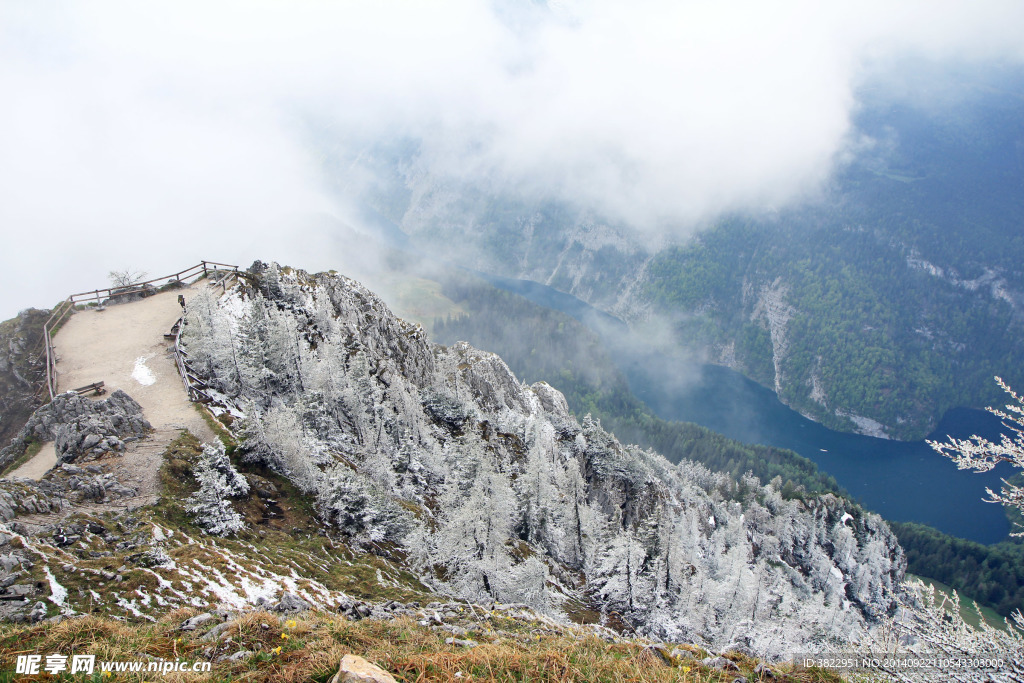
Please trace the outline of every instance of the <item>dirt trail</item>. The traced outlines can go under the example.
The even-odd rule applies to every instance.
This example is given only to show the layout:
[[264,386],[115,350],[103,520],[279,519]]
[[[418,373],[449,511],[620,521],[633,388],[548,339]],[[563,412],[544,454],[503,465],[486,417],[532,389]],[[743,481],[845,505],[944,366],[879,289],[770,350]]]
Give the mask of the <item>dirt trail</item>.
[[45,442],[37,454],[4,477],[7,478],[27,478],[36,480],[40,480],[46,472],[50,470],[57,462],[55,447],[54,442]]
[[[74,313],[54,337],[59,391],[65,391],[100,381],[104,382],[107,393],[121,388],[140,404],[154,431],[148,438],[131,444],[125,453],[104,458],[99,462],[109,466],[121,483],[138,491],[136,498],[118,501],[110,507],[122,507],[126,502],[132,508],[154,502],[157,489],[157,476],[162,454],[181,429],[187,429],[202,441],[212,442],[217,438],[188,399],[175,364],[172,349],[173,341],[163,338],[181,314],[177,295],[184,294],[186,302],[208,285],[203,281],[183,289],[167,291],[135,302],[112,305],[103,310],[87,310]],[[36,456],[10,475],[40,479],[56,462],[52,443],[48,443]]]

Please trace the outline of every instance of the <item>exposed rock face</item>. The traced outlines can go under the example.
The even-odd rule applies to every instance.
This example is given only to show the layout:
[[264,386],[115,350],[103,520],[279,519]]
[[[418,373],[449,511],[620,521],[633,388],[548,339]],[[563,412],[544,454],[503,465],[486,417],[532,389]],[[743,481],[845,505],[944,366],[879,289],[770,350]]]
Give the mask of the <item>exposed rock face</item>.
[[43,367],[41,356],[42,327],[49,316],[49,311],[28,308],[13,319],[0,323],[0,444],[5,444],[16,435],[40,400],[37,396],[42,387]]
[[755,320],[763,317],[770,333],[772,348],[772,361],[774,369],[774,389],[777,394],[781,394],[783,386],[784,376],[783,363],[788,352],[787,325],[795,310],[784,301],[788,290],[780,277],[770,286],[764,287],[750,319]]
[[32,441],[54,441],[59,463],[70,463],[82,458],[95,457],[107,452],[124,450],[125,442],[143,437],[152,427],[143,415],[142,407],[123,390],[117,390],[104,400],[94,401],[71,392],[58,395],[51,402],[35,411],[9,446],[0,451],[0,467],[5,466],[25,452],[25,448]]
[[9,521],[22,514],[43,514],[60,510],[62,506],[58,490],[51,486],[30,481],[23,480],[18,482],[6,481],[0,481],[0,522]]
[[659,638],[702,641],[717,647],[742,641],[758,652],[783,654],[816,639],[849,639],[894,606],[894,592],[906,565],[895,538],[881,519],[831,495],[805,501],[783,499],[778,490],[748,477],[738,484],[690,462],[673,466],[657,454],[621,444],[590,418],[577,423],[560,394],[545,383],[523,386],[497,356],[460,343],[446,348],[429,343],[420,328],[394,317],[376,296],[348,278],[256,265],[251,272],[249,289],[235,289],[209,305],[192,305],[183,337],[196,367],[245,414],[243,453],[289,476],[300,488],[316,496],[320,514],[354,542],[398,544],[423,579],[473,600],[523,603],[556,614],[569,599],[583,602],[622,626]]

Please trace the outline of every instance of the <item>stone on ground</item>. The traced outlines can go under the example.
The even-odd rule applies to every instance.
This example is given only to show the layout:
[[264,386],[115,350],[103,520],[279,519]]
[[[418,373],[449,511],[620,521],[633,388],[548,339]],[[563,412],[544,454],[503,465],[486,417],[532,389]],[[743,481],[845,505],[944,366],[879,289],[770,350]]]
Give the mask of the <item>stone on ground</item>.
[[397,683],[395,679],[386,671],[379,667],[356,655],[346,654],[342,660],[338,671],[330,683]]

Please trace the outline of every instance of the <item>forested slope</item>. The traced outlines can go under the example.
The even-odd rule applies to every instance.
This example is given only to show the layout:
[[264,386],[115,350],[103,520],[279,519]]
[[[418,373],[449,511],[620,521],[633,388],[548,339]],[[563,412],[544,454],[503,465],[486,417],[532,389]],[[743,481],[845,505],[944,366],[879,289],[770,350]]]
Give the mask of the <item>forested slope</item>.
[[[655,416],[629,390],[624,378],[615,368],[598,335],[565,314],[548,309],[464,275],[447,280],[444,292],[470,312],[466,315],[435,321],[435,337],[444,344],[462,340],[498,351],[518,375],[530,381],[545,379],[564,393],[575,415],[593,414],[620,439],[652,447],[673,460],[690,458],[712,469],[730,473],[737,485],[748,470],[764,482],[779,476],[784,497],[802,496],[804,491],[842,491],[832,477],[818,470],[816,464],[788,450],[737,442],[695,424],[665,421]],[[889,522],[907,553],[909,572],[948,583],[966,597],[988,605],[1004,616],[1024,607],[1024,545],[1012,540],[989,546],[953,537],[925,525]]]

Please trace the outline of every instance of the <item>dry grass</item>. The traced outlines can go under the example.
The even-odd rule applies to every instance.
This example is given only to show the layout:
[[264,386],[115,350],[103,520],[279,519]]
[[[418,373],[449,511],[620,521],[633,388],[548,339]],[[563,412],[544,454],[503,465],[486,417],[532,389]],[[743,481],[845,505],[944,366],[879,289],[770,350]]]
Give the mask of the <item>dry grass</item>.
[[[523,635],[495,632],[490,637],[479,637],[479,647],[467,648],[444,644],[448,632],[418,626],[413,619],[351,621],[318,611],[291,618],[257,610],[237,617],[213,641],[201,637],[219,622],[212,620],[193,633],[179,631],[180,623],[198,610],[177,610],[151,626],[133,627],[108,618],[89,616],[70,619],[54,625],[0,626],[0,681],[11,680],[16,654],[88,653],[97,655],[97,660],[129,661],[151,658],[166,660],[213,661],[210,674],[172,673],[160,678],[169,681],[327,682],[345,653],[355,653],[390,671],[398,681],[504,682],[523,681],[646,683],[733,681],[740,674],[755,682],[755,660],[734,656],[741,672],[727,673],[705,667],[693,660],[681,659],[671,666],[644,651],[643,642],[610,643],[588,632],[568,632],[558,635]],[[782,666],[775,669],[776,680],[806,683],[841,680],[828,672]],[[218,657],[242,650],[253,653],[239,662],[216,661]],[[144,674],[118,674],[117,680],[134,681],[147,680]]]

